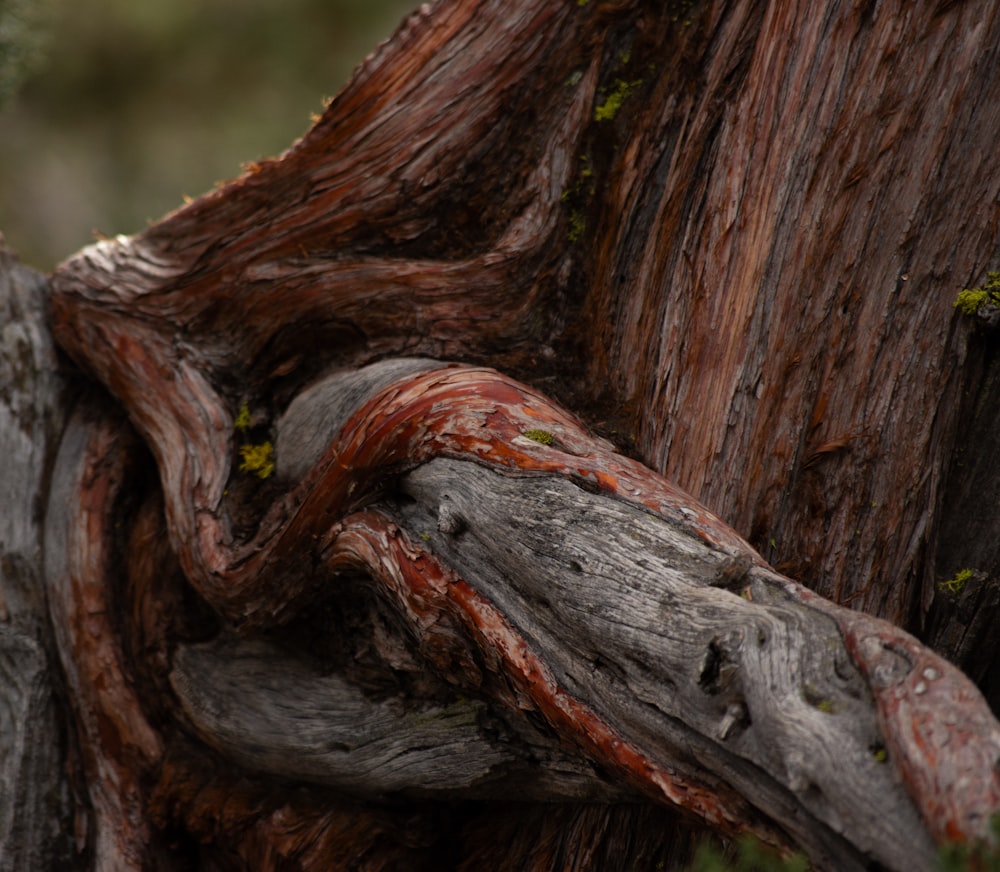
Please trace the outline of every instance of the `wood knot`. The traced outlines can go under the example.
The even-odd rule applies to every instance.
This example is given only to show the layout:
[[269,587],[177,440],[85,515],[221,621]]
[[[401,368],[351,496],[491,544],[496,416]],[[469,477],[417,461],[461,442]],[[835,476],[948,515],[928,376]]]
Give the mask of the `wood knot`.
[[465,520],[447,498],[441,501],[438,507],[437,528],[440,532],[451,535],[456,535],[464,531],[467,525]]

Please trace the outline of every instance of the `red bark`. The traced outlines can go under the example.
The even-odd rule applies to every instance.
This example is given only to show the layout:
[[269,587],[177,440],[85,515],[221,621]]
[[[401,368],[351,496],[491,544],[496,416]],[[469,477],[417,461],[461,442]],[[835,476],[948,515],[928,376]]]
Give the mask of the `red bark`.
[[[812,588],[771,580],[791,603],[831,616],[870,690],[890,757],[934,840],[981,834],[998,802],[996,721],[962,674],[892,626],[834,608],[816,594],[919,631],[954,543],[940,543],[952,455],[960,444],[967,361],[981,355],[951,307],[957,290],[976,281],[995,246],[1000,152],[994,148],[1000,13],[959,4],[677,4],[690,20],[657,3],[470,2],[420,11],[363,66],[301,143],[130,239],[107,240],[64,263],[53,276],[53,330],[65,351],[110,390],[156,461],[170,542],[184,577],[218,616],[249,631],[281,625],[302,610],[329,568],[368,571],[409,614],[423,655],[474,685],[477,656],[501,664],[489,692],[510,707],[524,694],[558,735],[658,798],[683,805],[730,832],[747,825],[779,844],[790,839],[722,783],[708,785],[620,735],[585,702],[566,696],[512,626],[416,541],[366,505],[386,480],[439,455],[571,479],[653,512],[745,562],[731,581],[738,591],[746,571],[770,573],[764,559]],[[96,637],[77,632],[61,639],[80,713],[80,733],[99,823],[141,807],[134,773],[161,770],[161,817],[206,834],[197,821],[216,797],[182,812],[192,767],[171,770],[126,676],[113,622]],[[159,659],[148,680],[163,687],[173,639],[138,597],[190,603],[180,577],[157,589],[134,550],[131,601],[109,606],[99,580],[114,571],[112,520],[124,463],[108,424],[97,424],[66,468],[67,581],[56,623],[107,611],[130,612]],[[318,374],[403,354],[435,356],[480,365],[418,375],[381,391],[353,415],[300,481],[248,487],[235,470],[234,421],[244,403],[263,433]],[[532,382],[627,442],[649,468],[614,454],[538,391],[484,369],[483,364]],[[223,829],[243,847],[287,838],[276,817],[250,802]],[[307,831],[321,818],[346,841],[355,823],[306,803]],[[132,539],[133,550],[155,535],[159,515],[150,507]],[[149,825],[140,821],[122,829],[123,846],[142,843]],[[1000,572],[1000,550],[981,545],[982,573]],[[552,447],[524,437],[532,428],[552,434]],[[375,840],[381,811],[359,824]]]

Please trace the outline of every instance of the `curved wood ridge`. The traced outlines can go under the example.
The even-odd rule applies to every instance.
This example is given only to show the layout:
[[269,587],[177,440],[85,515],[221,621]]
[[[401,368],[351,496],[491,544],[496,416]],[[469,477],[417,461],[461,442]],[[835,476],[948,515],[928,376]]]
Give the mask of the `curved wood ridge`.
[[[330,568],[345,566],[364,568],[396,596],[413,621],[421,613],[453,615],[477,647],[493,662],[493,669],[511,681],[513,693],[505,694],[505,705],[538,711],[570,747],[580,748],[605,766],[610,766],[641,791],[692,812],[731,833],[745,830],[747,817],[756,817],[745,800],[716,783],[710,787],[693,779],[681,769],[652,760],[562,686],[524,636],[489,599],[441,563],[434,554],[413,541],[388,517],[372,511],[348,517],[329,553]],[[767,832],[771,839],[783,843],[773,832]]]
[[881,731],[908,791],[918,802],[924,819],[937,841],[964,841],[975,833],[985,833],[1000,804],[1000,733],[993,715],[974,686],[963,673],[898,628],[851,614],[840,617],[848,650],[867,679],[876,699]]
[[[982,699],[960,674],[894,627],[839,609],[773,572],[746,543],[703,507],[648,469],[622,456],[536,392],[489,369],[391,361],[326,377],[280,418],[275,438],[280,470],[307,470],[263,517],[260,531],[246,543],[219,544],[227,509],[201,516],[202,539],[186,544],[188,565],[224,567],[190,579],[211,605],[247,629],[287,621],[302,611],[325,585],[349,583],[362,571],[405,623],[425,663],[445,684],[487,702],[423,709],[415,718],[375,704],[260,643],[224,641],[179,649],[170,678],[188,720],[207,742],[246,766],[350,789],[498,796],[509,790],[544,798],[612,797],[630,789],[687,810],[731,833],[748,827],[775,845],[804,845],[818,864],[862,869],[871,857],[889,868],[930,868],[933,851],[925,827],[937,838],[980,835],[997,789],[996,770],[983,767],[1000,734]],[[107,750],[92,764],[110,798],[95,803],[108,821],[125,820],[135,773],[155,771],[163,754],[124,678],[105,667],[100,681],[75,678],[91,746]],[[107,424],[71,426],[53,487],[101,524],[110,524],[110,507],[125,472],[103,458],[116,442]],[[110,609],[87,598],[108,596],[81,579],[107,576],[108,551],[90,571],[54,566],[50,580],[66,610],[95,614]],[[103,629],[98,652],[87,635],[59,640],[67,663],[120,663],[111,627]],[[547,762],[525,775],[524,759],[497,752],[496,731],[517,736]],[[343,743],[344,757],[309,767],[298,759],[309,749],[308,734],[324,748]],[[95,534],[93,523],[56,513],[50,521],[54,541],[80,530]],[[872,640],[910,652],[889,678]],[[949,714],[925,705],[926,693],[913,668],[954,703]],[[227,681],[225,662],[242,658],[259,676],[251,684]],[[411,760],[413,782],[392,767],[382,781],[378,760]],[[323,413],[323,394],[352,396],[332,417]],[[443,768],[431,737],[454,747],[452,769]],[[313,692],[330,694],[328,706],[302,708]],[[370,734],[376,722],[390,744],[350,738]],[[540,734],[523,720],[528,714],[546,724]],[[95,539],[110,549],[110,530]],[[358,779],[358,759],[372,777]],[[957,712],[962,728],[947,726]]]
[[46,526],[46,576],[50,610],[68,691],[73,704],[88,790],[94,816],[93,849],[99,868],[142,869],[156,838],[144,813],[145,795],[141,784],[158,768],[164,751],[162,739],[150,725],[134,686],[135,664],[129,664],[123,652],[123,638],[115,621],[120,607],[114,592],[120,552],[121,499],[136,469],[136,438],[118,415],[101,413],[85,406],[74,413],[66,428],[53,473]]

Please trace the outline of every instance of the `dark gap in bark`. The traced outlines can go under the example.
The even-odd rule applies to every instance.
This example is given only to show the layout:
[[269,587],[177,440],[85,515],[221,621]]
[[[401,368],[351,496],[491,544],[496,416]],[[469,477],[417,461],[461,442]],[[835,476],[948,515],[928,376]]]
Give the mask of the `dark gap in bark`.
[[[957,665],[978,685],[995,713],[1000,712],[1000,636],[994,631],[1000,619],[1000,539],[997,535],[993,508],[1000,503],[1000,428],[997,423],[997,413],[1000,408],[1000,334],[977,327],[970,339],[968,368],[959,416],[958,434],[947,475],[934,558],[935,591],[924,634],[925,642]],[[972,572],[963,583],[958,573]]]

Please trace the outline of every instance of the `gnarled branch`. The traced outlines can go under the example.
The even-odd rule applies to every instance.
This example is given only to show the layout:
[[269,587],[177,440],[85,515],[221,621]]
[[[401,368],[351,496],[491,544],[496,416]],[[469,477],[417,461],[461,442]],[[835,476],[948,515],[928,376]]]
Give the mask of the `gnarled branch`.
[[[874,14],[864,6],[703,2],[688,27],[651,3],[457,0],[420,11],[365,65],[300,144],[134,237],[101,242],[64,263],[53,276],[53,329],[63,349],[112,394],[128,423],[94,394],[70,423],[50,490],[48,575],[61,646],[97,819],[98,856],[142,866],[154,829],[224,836],[239,854],[251,838],[287,846],[291,829],[255,790],[242,790],[214,822],[215,796],[253,766],[349,791],[555,799],[632,798],[685,809],[729,833],[749,828],[779,846],[804,845],[820,866],[929,868],[935,842],[982,835],[999,798],[997,721],[963,676],[892,625],[835,606],[776,572],[741,536],[659,472],[707,498],[782,570],[901,623],[919,615],[933,592],[935,517],[957,428],[965,334],[956,328],[944,272],[971,279],[997,235],[995,212],[971,228],[964,209],[992,173],[995,129],[979,108],[999,96],[991,65],[1000,19],[957,4]],[[385,833],[386,810],[346,810],[324,792],[293,804],[309,836]],[[616,453],[544,394],[576,399],[634,437],[649,467]],[[238,471],[237,451],[249,440],[275,449],[278,474],[263,481]],[[219,658],[252,664],[257,681],[220,684]],[[303,704],[316,690],[349,722]],[[412,783],[385,764],[388,754],[423,774]],[[344,729],[374,730],[369,742],[345,741]],[[431,735],[456,751],[445,768]],[[205,754],[223,774],[204,775]]]

